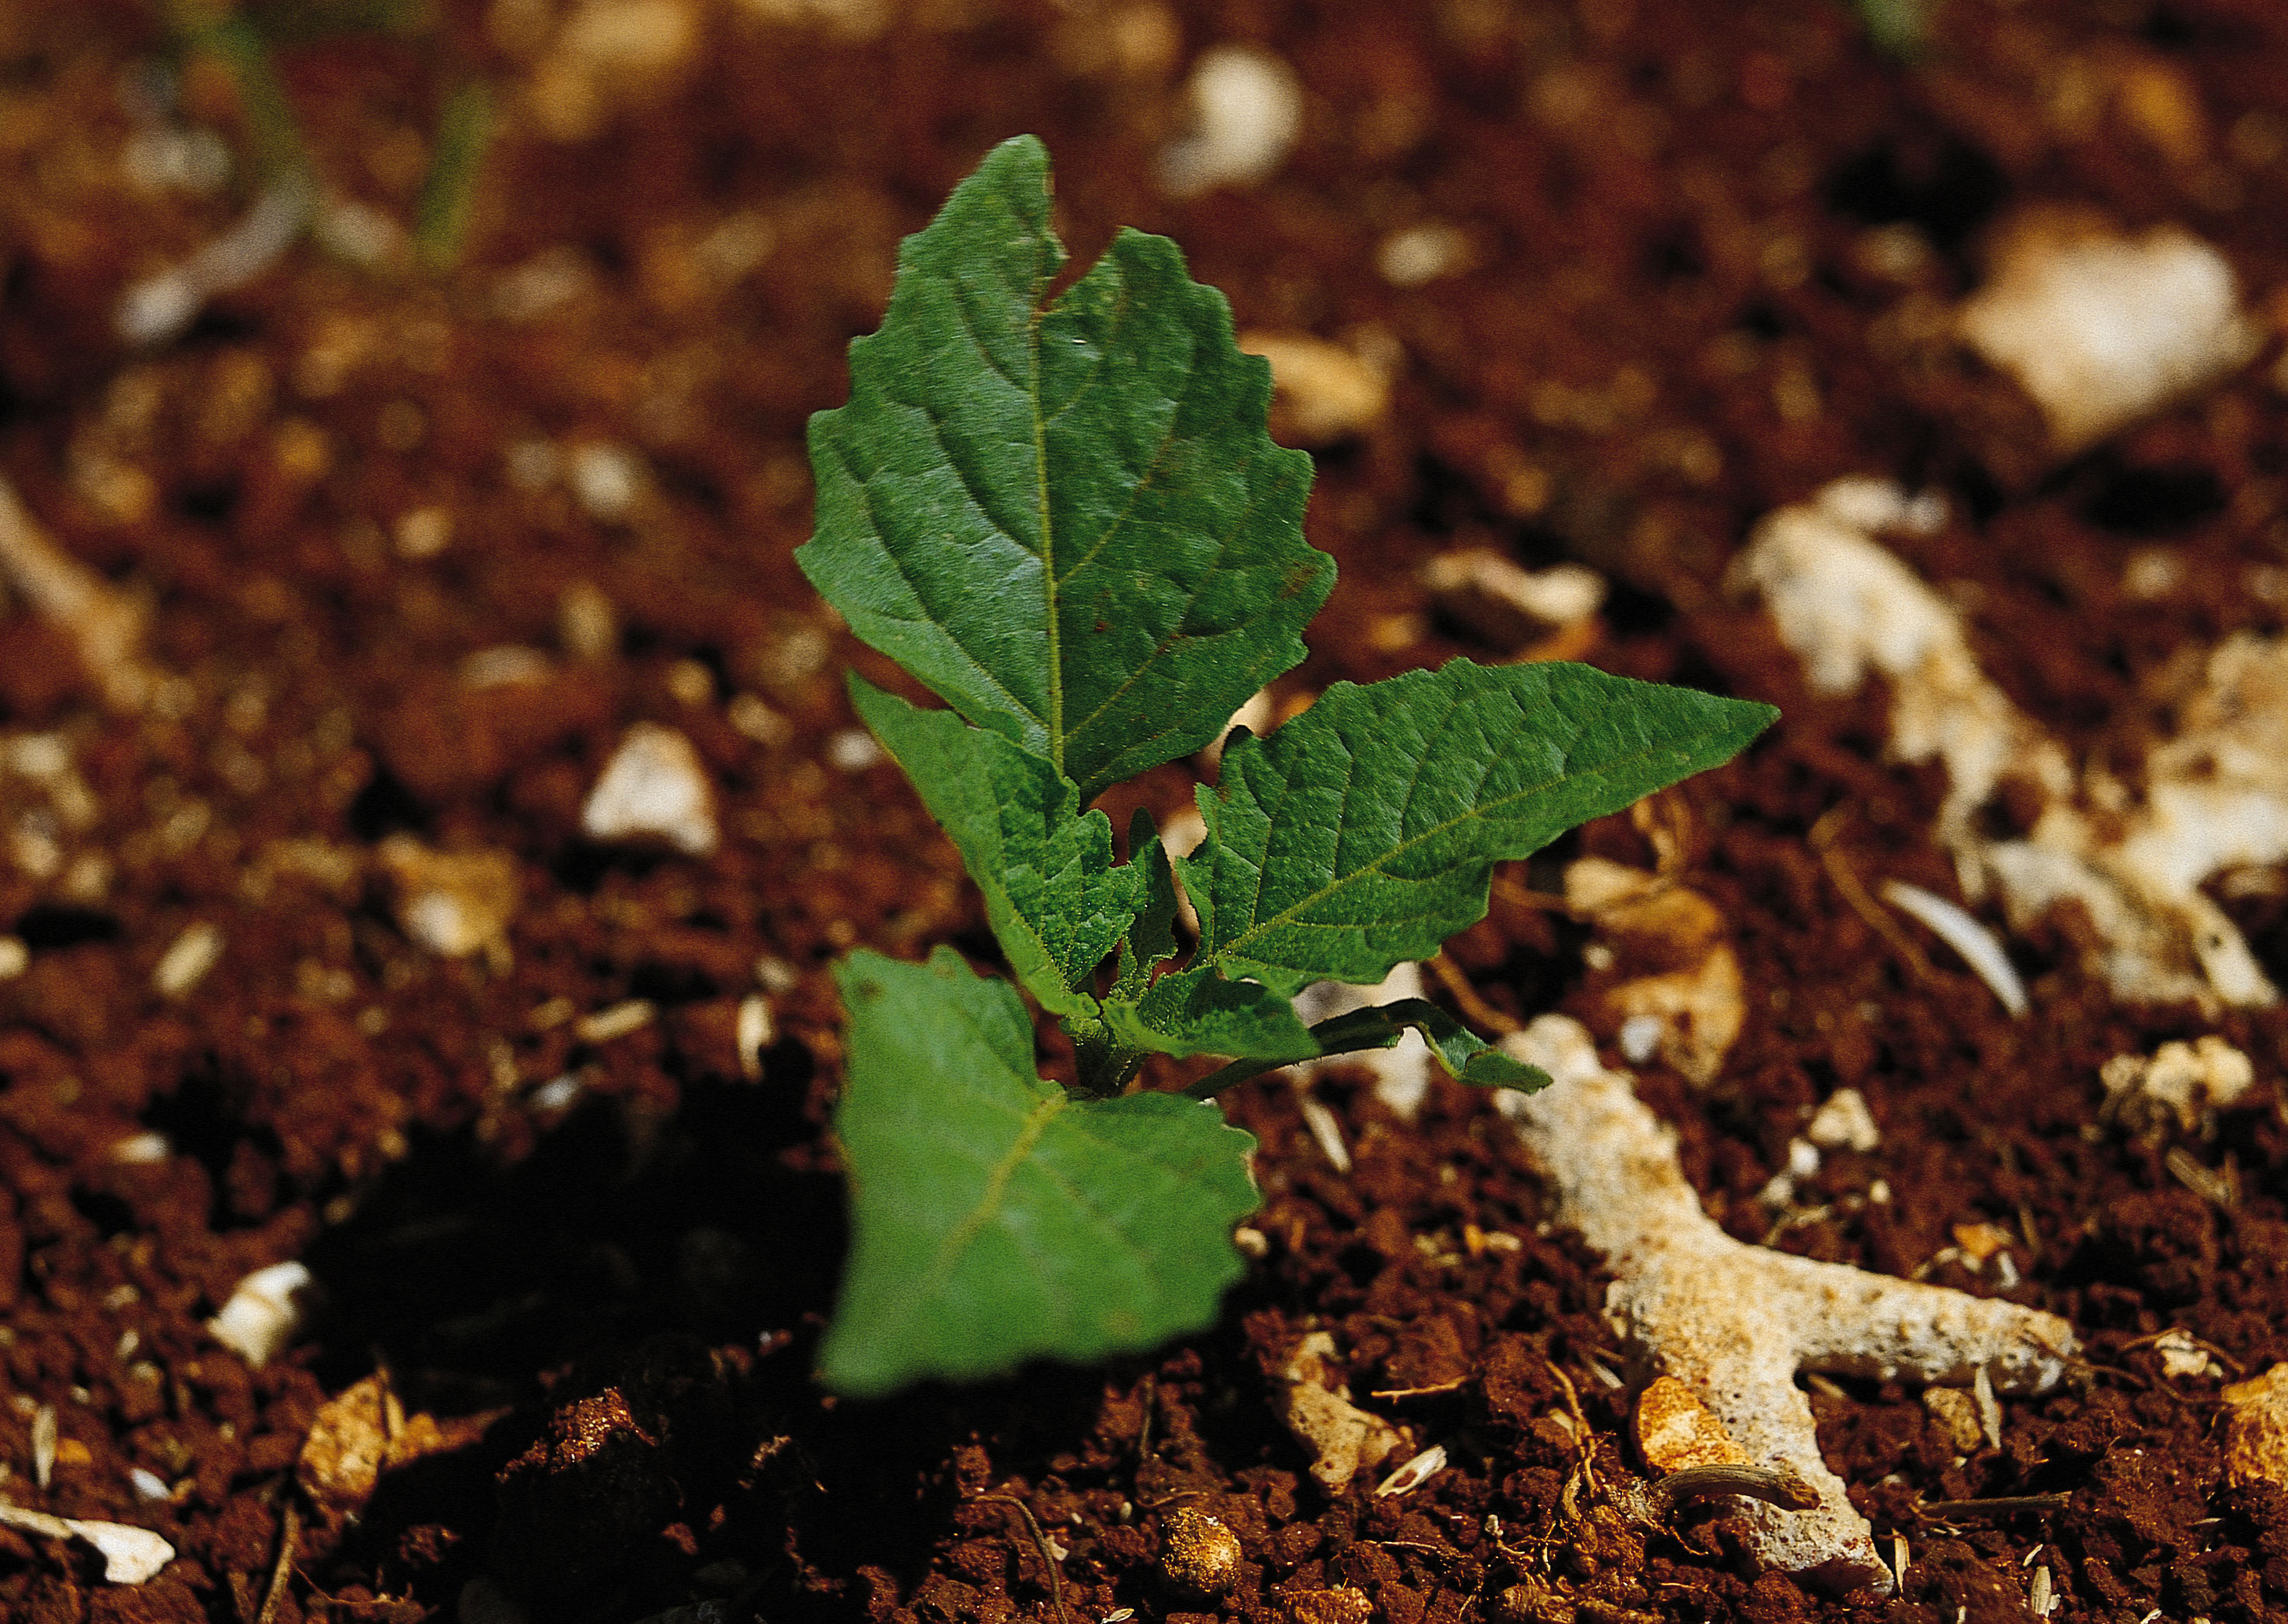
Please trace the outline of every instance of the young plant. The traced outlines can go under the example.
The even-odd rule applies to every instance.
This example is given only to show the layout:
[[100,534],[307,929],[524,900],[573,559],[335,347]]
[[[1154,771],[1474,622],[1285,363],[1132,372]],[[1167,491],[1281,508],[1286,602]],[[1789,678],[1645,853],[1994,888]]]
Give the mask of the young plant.
[[[1267,438],[1268,366],[1236,350],[1223,297],[1190,281],[1172,242],[1131,231],[1060,297],[1043,302],[1065,256],[1051,227],[1047,154],[1029,136],[999,146],[902,253],[883,328],[851,345],[851,400],[811,420],[817,526],[798,562],[854,630],[951,707],[926,710],[851,675],[854,704],[958,849],[1018,983],[1073,1035],[1076,1078],[1064,1086],[1037,1075],[1032,1021],[1014,986],[977,975],[948,947],[920,965],[854,951],[836,972],[848,1017],[846,1079],[836,1124],[852,1183],[852,1251],[821,1367],[837,1390],[871,1395],[923,1377],[981,1378],[1042,1354],[1084,1362],[1205,1326],[1243,1267],[1231,1232],[1259,1203],[1248,1164],[1254,1143],[1206,1099],[1230,1082],[1310,1056],[1386,1047],[1415,1028],[1454,1075],[1474,1083],[1535,1087],[1547,1079],[1492,1050],[1434,1004],[1412,999],[1305,1026],[1290,999],[1320,979],[1372,985],[1483,915],[1493,866],[1735,754],[1772,718],[1771,709],[1553,664],[1484,669],[1464,659],[1362,687],[1341,682],[1266,739],[1234,730],[1214,788],[1197,790],[1206,839],[1172,867],[1145,813],[1132,821],[1124,863],[1095,797],[1115,783],[1209,744],[1238,705],[1305,655],[1300,637],[1336,574],[1300,530],[1312,463]],[[1231,1058],[1183,1094],[1133,1089],[1150,1054]],[[1188,952],[1177,928],[1179,880],[1199,920]]]

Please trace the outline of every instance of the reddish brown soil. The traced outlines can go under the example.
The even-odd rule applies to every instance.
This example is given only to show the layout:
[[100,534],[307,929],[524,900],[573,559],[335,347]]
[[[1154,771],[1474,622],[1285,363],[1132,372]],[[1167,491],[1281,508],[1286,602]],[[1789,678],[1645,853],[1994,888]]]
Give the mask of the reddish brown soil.
[[[274,56],[325,186],[407,221],[451,88],[473,75],[502,108],[460,263],[364,270],[306,242],[179,340],[130,354],[108,335],[122,288],[225,229],[250,189],[153,192],[123,178],[123,75],[169,50],[161,6],[17,0],[0,8],[0,471],[71,552],[148,604],[157,694],[109,709],[54,630],[19,606],[0,618],[0,731],[69,744],[91,815],[0,771],[0,920],[32,950],[0,988],[0,1494],[161,1530],[180,1553],[155,1580],[117,1588],[87,1550],[0,1532],[0,1612],[36,1620],[534,1619],[1101,1620],[1283,1616],[1283,1596],[1362,1588],[1387,1623],[1576,1617],[2014,1620],[2046,1566],[2073,1620],[2288,1617],[2288,1498],[2221,1478],[2217,1378],[2165,1378],[2151,1335],[2181,1327],[2236,1374],[2288,1358],[2288,1020],[2119,1005],[2079,968],[2072,920],[2015,947],[2036,1010],[2012,1024],[1941,949],[1927,981],[1845,904],[1807,832],[1838,805],[1853,870],[1949,887],[1928,830],[1939,786],[1882,763],[1880,697],[1816,701],[1761,618],[1720,577],[1752,520],[1844,473],[1884,473],[1940,490],[1957,516],[1911,561],[1972,606],[1979,654],[2020,705],[2077,747],[2133,760],[2148,726],[2136,691],[2173,653],[2236,630],[2281,631],[2287,414],[2268,362],[2175,413],[2063,467],[2045,467],[2032,409],[2001,381],[1913,335],[1975,281],[1981,231],[2038,199],[2093,205],[2126,226],[2178,220],[2219,244],[2257,294],[2288,285],[2288,13],[2267,0],[1951,0],[1903,66],[1828,0],[1028,4],[924,0],[877,37],[679,0],[700,36],[681,62],[599,90],[589,131],[548,133],[530,106],[552,1],[272,7],[275,21],[402,13],[393,32],[303,28]],[[915,955],[943,939],[989,953],[973,895],[889,767],[837,767],[842,640],[790,560],[807,530],[806,415],[842,396],[843,346],[879,319],[899,237],[992,142],[1029,129],[1047,139],[1069,237],[1084,255],[1133,223],[1175,237],[1247,327],[1300,329],[1402,353],[1389,415],[1325,453],[1309,522],[1344,573],[1295,689],[1496,651],[1427,614],[1415,570],[1433,553],[1483,543],[1535,565],[1578,558],[1617,583],[1589,659],[1777,701],[1785,720],[1744,759],[1680,796],[1686,879],[1720,905],[1748,973],[1747,1033],[1704,1093],[1652,1067],[1641,1082],[1682,1134],[1686,1166],[1734,1231],[1761,1240],[1756,1200],[1807,1112],[1837,1086],[1859,1088],[1883,1127],[1880,1148],[1831,1159],[1778,1245],[1899,1274],[1990,1219],[2012,1232],[2011,1296],[2070,1316],[2091,1363],[2055,1396],[2009,1405],[2002,1446],[1961,1457],[1915,1394],[1831,1384],[1814,1398],[1829,1458],[1911,1560],[1901,1597],[1820,1597],[1729,1556],[1720,1525],[1633,1529],[1565,1497],[1577,1389],[1600,1471],[1638,1471],[1593,1257],[1536,1226],[1543,1196],[1482,1100],[1442,1086],[1411,1127],[1349,1082],[1324,1083],[1357,1164],[1338,1176],[1275,1085],[1232,1101],[1262,1142],[1265,1254],[1213,1331],[1160,1358],[838,1405],[807,1379],[842,1243],[840,1187],[823,1131],[838,1077],[837,1013],[825,970],[852,944]],[[1197,50],[1259,41],[1286,56],[1310,94],[1301,140],[1280,176],[1257,189],[1169,202],[1153,188]],[[2099,1125],[2097,1066],[2124,1050],[2218,1030],[2254,1058],[2261,1099],[2200,1153],[2240,1183],[2228,1209]],[[1402,1499],[1320,1492],[1273,1415],[1267,1370],[1307,1326],[1332,1331],[1354,1390],[1445,1390],[1366,1402],[1442,1442],[1450,1469]],[[577,812],[621,729],[649,718],[686,733],[720,799],[726,840],[706,860],[595,850]],[[521,890],[504,954],[442,961],[409,941],[374,851],[385,836],[512,853]],[[318,1406],[377,1367],[409,1411],[478,1436],[387,1475],[361,1517],[328,1512],[296,1487],[294,1465]],[[1453,955],[1498,1010],[1587,1010],[1581,930],[1512,899]],[[252,1268],[304,1258],[327,1303],[292,1352],[258,1371],[202,1328]],[[613,606],[616,649],[506,687],[457,677],[469,654],[560,646],[560,604],[585,582]],[[1236,1582],[1212,1603],[1172,1594],[1157,1577],[1161,1513],[1191,1503],[1238,1533]],[[628,448],[648,477],[610,523],[516,447]],[[1409,291],[1376,273],[1377,243],[1424,219],[1463,226],[1474,269]],[[210,59],[187,73],[179,107],[253,150],[234,82]],[[778,1034],[759,1082],[743,1079],[735,1011],[766,960]],[[154,989],[154,967],[195,923],[218,927],[218,965],[188,995]],[[2276,901],[2236,901],[2276,975],[2288,966]],[[577,1016],[651,999],[657,1018],[584,1043]],[[703,247],[727,218],[769,250],[735,275]],[[2063,1496],[2052,1509],[1950,1520],[1923,1503]],[[2133,599],[2120,588],[2137,554],[2165,550],[2178,586]],[[1869,232],[1908,222],[1933,251],[1901,268]],[[1650,860],[1625,820],[1567,846]],[[32,1483],[33,1417],[59,1420],[53,1480]],[[142,1129],[168,1136],[160,1160],[122,1163],[111,1147]],[[450,533],[407,557],[408,513],[435,510]],[[1525,1581],[1553,1585],[1576,1614],[1525,1606]]]

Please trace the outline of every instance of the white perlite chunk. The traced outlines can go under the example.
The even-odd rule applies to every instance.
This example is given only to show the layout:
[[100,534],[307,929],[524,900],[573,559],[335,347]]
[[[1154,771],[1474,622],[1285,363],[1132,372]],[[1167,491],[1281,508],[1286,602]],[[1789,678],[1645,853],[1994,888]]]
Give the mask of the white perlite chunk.
[[587,800],[582,816],[583,831],[592,839],[608,842],[660,838],[692,856],[703,856],[713,850],[719,839],[711,788],[696,750],[682,733],[648,722],[632,726]]
[[[2079,901],[2105,946],[2098,969],[2124,1000],[2265,1006],[2279,996],[2236,925],[2200,888],[2213,873],[2288,859],[2288,643],[2237,633],[2203,657],[2189,656],[2170,668],[2163,693],[2181,731],[2147,757],[2141,802],[2100,764],[2077,764],[1982,673],[1955,609],[1871,536],[1876,529],[1926,527],[1903,492],[1883,481],[1852,479],[1831,484],[1813,503],[1778,511],[1761,521],[1734,570],[1734,581],[1760,593],[1815,692],[1845,694],[1876,675],[1893,687],[1890,755],[1907,764],[1938,761],[1950,779],[1935,833],[1952,857],[1964,897],[1974,903],[1998,890],[2013,929],[2023,930],[2057,903]],[[2008,775],[2031,787],[2043,808],[2024,836],[1990,841],[1976,818]]]
[[2177,226],[2165,225],[2133,240],[2084,222],[2044,216],[2028,219],[2006,234],[1990,281],[1961,307],[1957,321],[1963,338],[1990,363],[2013,376],[2044,411],[2056,451],[2070,455],[2244,365],[2261,345],[2261,331],[2241,311],[2233,270],[2215,250]]
[[1191,132],[1164,148],[1159,159],[1160,181],[1164,190],[1179,197],[1196,195],[1223,186],[1251,186],[1267,179],[1282,164],[1301,126],[1302,91],[1293,70],[1283,59],[1262,50],[1242,46],[1219,46],[1204,52],[1197,61],[1187,86]]
[[0,1525],[51,1539],[82,1539],[105,1558],[104,1580],[111,1584],[140,1585],[159,1573],[176,1556],[173,1547],[159,1534],[148,1529],[107,1522],[57,1517],[0,1501]]
[[1588,1031],[1569,1018],[1546,1014],[1501,1043],[1505,1053],[1547,1071],[1556,1085],[1531,1096],[1504,1090],[1498,1101],[1557,1199],[1555,1216],[1602,1254],[1615,1278],[1605,1309],[1637,1359],[1681,1382],[1707,1405],[1752,1462],[1793,1469],[1821,1497],[1817,1508],[1795,1513],[1743,1498],[1732,1502],[1757,1562],[1839,1590],[1866,1585],[1887,1594],[1895,1582],[1840,1481],[1823,1464],[1807,1397],[1793,1382],[1798,1370],[1966,1385],[1984,1374],[1998,1391],[2044,1391],[2060,1380],[2075,1342],[2064,1319],[2008,1303],[1782,1254],[1735,1240],[1705,1216],[1677,1160],[1674,1136],[1635,1097],[1629,1076],[1603,1069]]
[[313,1283],[312,1272],[300,1262],[288,1261],[255,1271],[242,1279],[219,1312],[206,1322],[210,1333],[254,1367],[261,1367],[289,1345],[300,1330],[304,1318],[299,1297]]

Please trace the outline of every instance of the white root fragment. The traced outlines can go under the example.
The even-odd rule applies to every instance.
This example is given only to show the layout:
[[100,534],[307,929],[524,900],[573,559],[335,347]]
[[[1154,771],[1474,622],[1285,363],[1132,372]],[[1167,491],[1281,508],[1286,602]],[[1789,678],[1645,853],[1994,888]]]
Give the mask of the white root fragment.
[[108,1522],[57,1517],[0,1502],[0,1525],[49,1538],[83,1540],[105,1557],[104,1579],[107,1582],[131,1586],[142,1584],[160,1573],[175,1557],[174,1548],[152,1530]]
[[[2181,731],[2146,757],[2141,800],[2099,765],[2075,766],[2057,742],[2014,705],[1978,667],[1958,611],[1872,538],[1880,528],[1928,528],[1929,514],[1887,482],[1849,479],[1829,486],[1814,503],[1768,515],[1735,568],[1734,581],[1760,592],[1815,693],[1845,695],[1878,675],[1893,688],[1890,755],[1903,764],[1940,763],[1950,779],[1935,832],[1953,859],[1963,896],[1974,902],[1998,890],[2012,929],[2022,931],[2058,903],[2079,902],[2102,943],[2093,967],[2125,1001],[2198,1002],[2205,1008],[2271,1005],[2280,996],[2237,928],[2201,887],[2215,873],[2273,865],[2288,857],[2288,642],[2236,633],[2210,652],[2173,663],[2150,697],[2174,713]],[[1978,816],[2008,780],[2031,790],[2039,808],[2025,835],[1993,841],[1980,831]]]
[[1798,1370],[1966,1385],[1983,1374],[1998,1391],[2042,1391],[2057,1382],[2076,1344],[2065,1320],[2016,1305],[1782,1254],[1734,1240],[1704,1215],[1677,1161],[1674,1137],[1636,1097],[1628,1076],[1603,1069],[1588,1031],[1569,1018],[1548,1014],[1503,1042],[1504,1051],[1547,1071],[1557,1085],[1529,1096],[1505,1090],[1498,1100],[1557,1199],[1557,1221],[1577,1231],[1616,1275],[1605,1306],[1636,1358],[1682,1382],[1708,1406],[1752,1463],[1791,1470],[1817,1493],[1818,1505],[1799,1512],[1735,1499],[1748,1549],[1760,1564],[1839,1590],[1866,1585],[1888,1594],[1893,1576],[1877,1555],[1869,1526],[1822,1459],[1808,1399],[1793,1382]]
[[139,657],[146,619],[142,608],[59,549],[24,507],[12,487],[0,479],[0,574],[42,617],[60,627],[73,640],[83,664],[115,709],[138,709],[152,686],[152,678]]
[[1930,891],[1907,883],[1893,880],[1884,883],[1883,898],[1927,927],[1954,950],[1990,989],[2012,1017],[2024,1017],[2030,1006],[2022,983],[1999,942],[1975,919],[1953,904]]
[[299,235],[310,214],[315,194],[306,178],[294,173],[272,183],[236,224],[172,268],[131,285],[123,296],[115,320],[121,338],[136,346],[158,344],[173,337],[187,328],[211,297],[254,280],[274,265]]

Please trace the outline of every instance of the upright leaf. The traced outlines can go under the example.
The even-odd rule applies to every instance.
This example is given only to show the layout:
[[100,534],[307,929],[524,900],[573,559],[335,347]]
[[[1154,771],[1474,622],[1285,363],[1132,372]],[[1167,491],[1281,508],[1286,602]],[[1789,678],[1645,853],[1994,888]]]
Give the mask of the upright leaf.
[[1124,231],[1099,264],[1050,306],[1041,301],[1065,254],[1050,226],[1046,154],[1037,139],[1022,136],[997,147],[925,231],[906,241],[883,329],[852,344],[850,403],[812,418],[809,444],[818,483],[815,535],[797,556],[810,578],[866,642],[889,655],[967,717],[1045,758],[1089,801],[1109,784],[1204,746],[1241,701],[1304,655],[1299,633],[1331,588],[1332,561],[1303,541],[1299,522],[1312,472],[1307,456],[1275,448],[1265,432],[1268,366],[1235,348],[1225,299],[1187,278],[1180,252],[1166,239]]
[[848,1015],[846,1073],[836,1126],[852,1178],[852,1247],[834,1319],[821,1351],[823,1377],[838,1391],[867,1396],[925,1378],[978,1379],[1044,1354],[1082,1362],[1145,1347],[1212,1322],[1221,1292],[1243,1271],[1230,1232],[1259,1202],[1247,1164],[1254,1142],[1211,1105],[1159,1093],[1081,1102],[1034,1075],[1032,1029],[1019,997],[1006,982],[977,978],[949,948],[921,966],[854,952],[836,970]]
[[1174,928],[1179,908],[1172,864],[1149,811],[1140,807],[1132,815],[1129,836],[1130,867],[1141,872],[1143,891],[1136,918],[1121,947],[1115,995],[1132,1000],[1148,986],[1154,969],[1177,953],[1178,944]]
[[1534,852],[1564,831],[1733,756],[1777,714],[1770,707],[1621,678],[1578,665],[1541,664],[1490,669],[1458,659],[1438,671],[1414,671],[1364,687],[1341,683],[1265,741],[1243,736],[1224,752],[1219,788],[1198,791],[1209,838],[1178,867],[1201,921],[1201,946],[1190,968],[1158,981],[1143,1002],[1174,1006],[1210,978],[1249,978],[1276,992],[1292,993],[1314,979],[1375,983],[1400,961],[1429,957],[1447,937],[1483,915],[1493,864]]
[[853,672],[848,684],[856,710],[911,780],[929,811],[954,841],[986,901],[989,920],[1021,981],[1054,1014],[1093,1017],[1097,1002],[1084,985],[1097,965],[1118,945],[1145,902],[1146,870],[1134,865],[1113,867],[1110,823],[1102,812],[1078,814],[1076,789],[1044,760],[946,710],[922,710],[867,683]]

